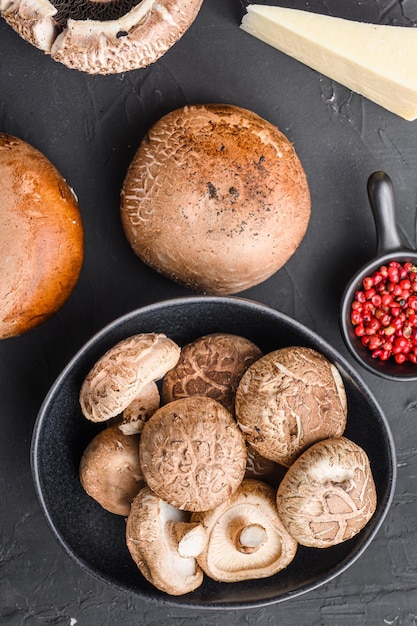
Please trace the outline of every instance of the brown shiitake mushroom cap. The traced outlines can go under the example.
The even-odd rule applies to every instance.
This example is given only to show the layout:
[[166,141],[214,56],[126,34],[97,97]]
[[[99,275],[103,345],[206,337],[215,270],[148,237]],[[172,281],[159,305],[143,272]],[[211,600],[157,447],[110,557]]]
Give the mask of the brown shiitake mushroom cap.
[[179,40],[195,19],[202,4],[202,0],[95,0],[91,3],[87,0],[75,3],[68,0],[1,0],[0,5],[1,15],[22,37],[68,67],[92,74],[113,74],[144,67],[154,62]]
[[134,251],[145,263],[173,280],[200,291],[215,294],[230,294],[244,290],[267,279],[285,263],[298,247],[306,231],[310,215],[310,195],[304,170],[291,143],[276,127],[256,114],[240,107],[223,104],[185,106],[166,115],[150,129],[133,159],[126,175],[121,194],[121,217],[126,236]]
[[[142,574],[148,581],[159,589],[171,595],[181,595],[192,591],[201,585],[203,578],[203,573],[196,561],[195,556],[201,551],[205,537],[199,531],[196,524],[189,524],[189,513],[177,509],[154,494],[149,487],[145,487],[138,494],[132,504],[126,527],[126,543],[132,557]],[[176,531],[177,527],[182,527],[182,535],[188,532],[188,538],[185,555],[181,549],[181,542]]]
[[342,435],[346,427],[347,411],[347,400],[342,378],[336,367],[323,355],[309,348],[295,346],[282,348],[267,354],[256,361],[245,373],[242,377],[236,393],[235,406],[236,419],[247,440],[262,456],[287,467],[310,445],[319,440]]
[[147,484],[159,496],[177,508],[192,511],[199,511],[209,509],[225,500],[236,490],[244,477],[246,462],[246,448],[243,436],[229,411],[219,403],[208,397],[193,396],[174,401],[159,408],[145,424],[142,433],[140,443],[140,457],[142,470]]
[[260,481],[245,478],[235,493],[220,505],[206,512],[192,514],[191,520],[202,524],[207,533],[207,544],[203,551],[197,556],[197,560],[204,572],[213,579],[222,582],[233,582],[268,577],[287,567],[296,554],[297,542],[288,532],[279,518],[275,501],[276,490]]
[[161,333],[140,333],[121,341],[111,348],[97,361],[84,380],[80,392],[80,405],[85,418],[95,422],[101,422],[117,416],[127,408],[151,382],[158,380],[170,369],[176,364],[180,354],[180,348],[176,343]]
[[177,399],[194,395],[209,396],[224,405],[233,414],[236,389],[242,375],[251,364],[262,355],[261,350],[251,341],[238,335],[223,333],[213,333],[199,338],[182,347],[180,357],[175,367],[165,374],[162,389],[162,400],[167,403]]
[[132,500],[145,485],[139,461],[139,435],[124,435],[115,424],[98,433],[89,444],[85,450],[81,459],[79,471],[81,484],[87,493],[93,498],[105,509],[113,513],[126,516],[129,512]]
[[327,439],[316,443],[302,454],[288,470],[278,489],[277,496],[277,507],[281,518],[287,529],[300,544],[313,547],[324,548],[340,543],[353,537],[365,526],[375,512],[377,499],[375,486],[368,457],[365,451],[359,446],[345,437]]
[[21,139],[0,132],[0,339],[15,336],[34,328],[46,320],[64,304],[77,282],[82,265],[84,249],[82,221],[75,195],[53,164],[39,151]]

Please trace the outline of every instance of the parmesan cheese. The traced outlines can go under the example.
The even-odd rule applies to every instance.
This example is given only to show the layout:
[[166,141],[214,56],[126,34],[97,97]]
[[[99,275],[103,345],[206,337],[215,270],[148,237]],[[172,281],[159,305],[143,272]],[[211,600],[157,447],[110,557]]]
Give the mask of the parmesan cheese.
[[249,6],[240,26],[243,30],[350,89],[362,95],[388,110],[409,121],[417,119],[417,29],[409,27],[369,24],[300,10],[254,4]]

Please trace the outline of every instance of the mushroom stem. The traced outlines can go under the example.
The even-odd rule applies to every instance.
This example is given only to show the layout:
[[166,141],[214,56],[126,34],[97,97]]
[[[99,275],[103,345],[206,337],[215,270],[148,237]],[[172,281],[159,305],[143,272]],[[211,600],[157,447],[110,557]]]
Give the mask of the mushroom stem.
[[237,550],[242,553],[251,554],[257,551],[267,540],[267,533],[265,528],[261,524],[255,523],[249,523],[245,518],[237,517],[232,522],[229,528],[230,536]]
[[167,522],[167,531],[171,538],[180,556],[186,558],[194,557],[195,558],[202,552],[205,547],[207,540],[205,529],[200,523],[191,523],[171,520]]

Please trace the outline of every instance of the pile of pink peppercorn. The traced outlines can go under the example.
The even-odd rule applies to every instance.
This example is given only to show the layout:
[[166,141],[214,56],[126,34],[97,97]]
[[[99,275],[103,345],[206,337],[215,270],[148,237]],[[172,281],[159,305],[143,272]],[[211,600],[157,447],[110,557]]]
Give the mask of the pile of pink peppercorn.
[[407,262],[402,264],[396,261],[391,261],[363,280],[362,289],[356,291],[354,300],[351,306],[351,321],[354,326],[355,333],[360,339],[363,345],[370,350],[373,358],[383,360],[394,359],[398,363],[410,362],[417,363],[417,267]]

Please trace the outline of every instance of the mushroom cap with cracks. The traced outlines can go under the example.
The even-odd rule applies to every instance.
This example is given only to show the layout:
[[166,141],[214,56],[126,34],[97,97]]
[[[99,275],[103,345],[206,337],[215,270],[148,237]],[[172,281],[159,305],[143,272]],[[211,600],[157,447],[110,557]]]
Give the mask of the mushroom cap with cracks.
[[25,39],[33,45],[49,54],[53,59],[62,63],[68,67],[92,74],[111,74],[124,72],[147,66],[157,60],[180,39],[196,18],[203,0],[98,0],[73,3],[68,0],[0,0],[0,11],[3,18]]
[[172,595],[181,595],[192,591],[201,585],[204,575],[195,558],[201,551],[205,544],[205,532],[201,525],[195,523],[189,524],[190,514],[184,511],[180,511],[160,498],[148,487],[144,487],[138,494],[132,504],[126,527],[126,543],[132,557],[142,574],[149,582],[162,591]]
[[115,514],[125,516],[129,514],[132,501],[139,491],[145,484],[139,461],[139,435],[124,435],[119,429],[117,425],[112,425],[96,435],[85,449],[80,462],[79,473],[81,483],[85,491],[105,509]]
[[95,364],[86,377],[81,387],[79,399],[82,411],[86,418],[95,422],[101,422],[117,416],[127,408],[147,385],[163,377],[165,373],[175,365],[180,355],[180,348],[175,342],[160,333],[141,333],[124,339],[108,350]]
[[145,424],[140,438],[140,457],[142,470],[147,484],[162,498],[177,508],[192,511],[206,510],[215,506],[229,497],[238,487],[244,477],[247,455],[244,438],[231,414],[223,405],[208,397],[193,396],[174,401],[159,408]]
[[287,467],[309,446],[322,439],[341,436],[345,430],[347,417],[347,400],[343,380],[337,368],[322,354],[310,348],[294,346],[282,348],[271,352],[257,360],[243,375],[236,392],[235,413],[237,421],[248,443],[254,447],[262,456]]
[[277,494],[277,507],[281,518],[287,529],[302,545],[321,548],[332,546],[352,538],[366,525],[375,512],[377,499],[375,486],[368,456],[362,448],[345,437],[340,437],[321,441],[313,445],[300,456],[288,470],[280,484]]
[[272,487],[260,481],[246,478],[235,493],[226,501],[211,510],[192,514],[191,521],[200,523],[204,526],[207,536],[207,545],[197,558],[199,564],[208,577],[221,582],[235,582],[269,577],[287,567],[293,559],[297,550],[297,542],[288,532],[280,520],[275,503],[276,491]]
[[305,173],[292,144],[275,126],[251,111],[233,105],[221,104],[199,104],[180,108],[165,115],[153,125],[140,145],[128,169],[121,192],[121,219],[126,236],[133,249],[142,261],[174,281],[201,292],[222,295],[240,292],[265,280],[282,267],[296,250],[305,234],[310,216],[310,195]]
[[195,395],[208,396],[223,404],[233,415],[236,389],[242,375],[251,364],[262,355],[261,351],[252,341],[237,335],[226,333],[213,333],[198,338],[182,347],[180,357],[175,367],[168,372],[164,378],[162,389],[162,398],[165,403],[181,398]]

